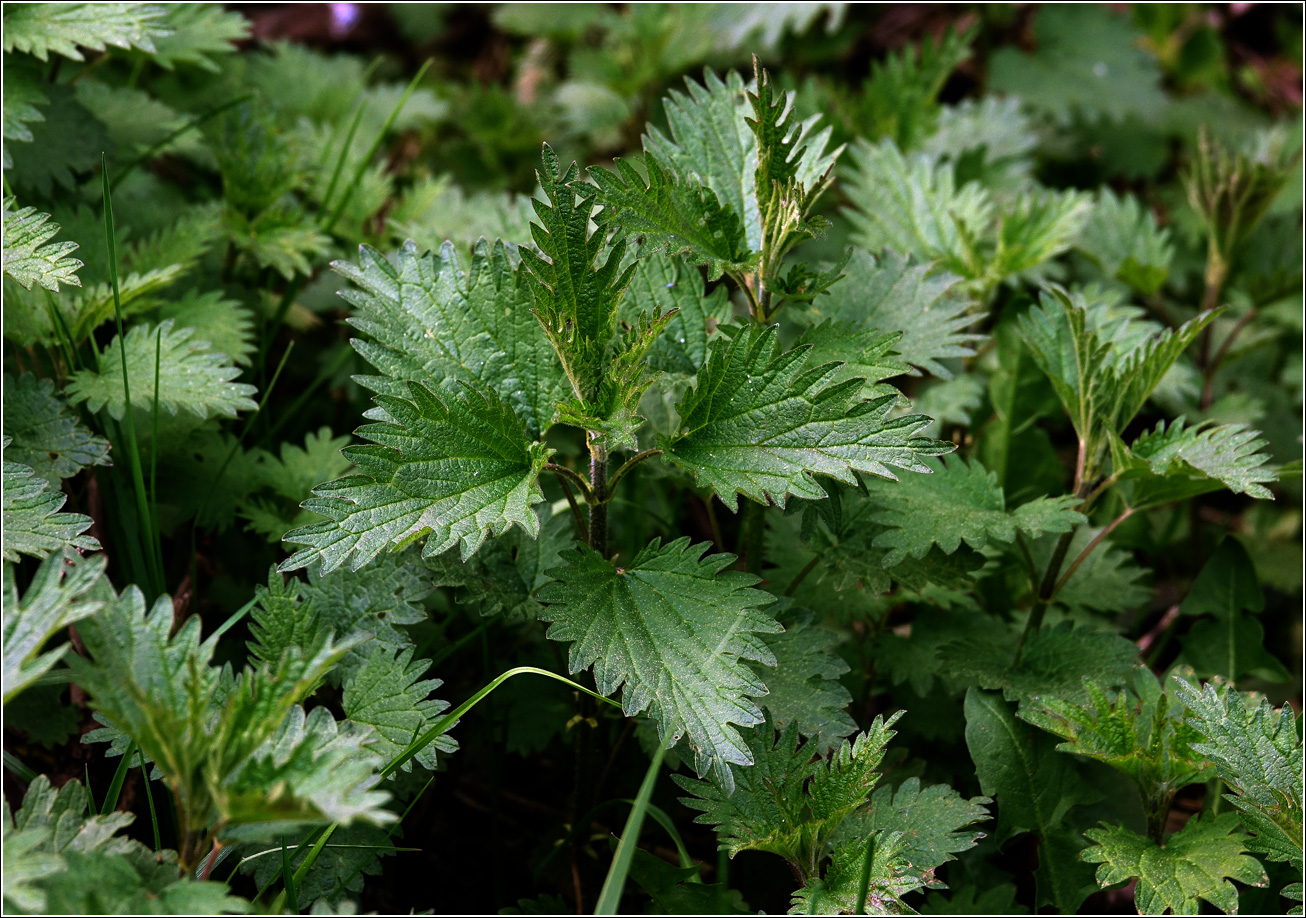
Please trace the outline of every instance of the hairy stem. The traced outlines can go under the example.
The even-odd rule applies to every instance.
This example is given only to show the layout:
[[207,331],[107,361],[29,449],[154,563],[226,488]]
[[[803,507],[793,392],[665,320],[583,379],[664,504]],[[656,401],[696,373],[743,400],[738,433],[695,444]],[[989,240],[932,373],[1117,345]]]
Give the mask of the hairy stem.
[[560,481],[569,481],[576,485],[586,503],[591,505],[595,502],[594,493],[590,484],[583,476],[566,466],[550,462],[543,465],[543,470],[553,472],[558,476]]
[[1065,585],[1070,578],[1079,567],[1111,531],[1131,516],[1134,511],[1132,507],[1127,509],[1112,521],[1097,534],[1072,562],[1065,572],[1056,582],[1051,594],[1047,597],[1050,601]]
[[1019,665],[1022,657],[1024,648],[1030,634],[1040,629],[1049,603],[1054,594],[1058,576],[1076,529],[1072,529],[1061,536],[1057,542],[1039,588],[1037,599],[1018,642],[1013,665]]
[[591,456],[591,465],[590,480],[592,491],[588,499],[590,505],[588,534],[590,547],[606,558],[608,552],[607,479],[608,457],[606,444],[602,438],[591,434],[588,439]]
[[820,559],[820,555],[814,555],[804,567],[803,567],[786,588],[783,595],[787,597],[792,596],[796,589],[817,565]]
[[618,483],[633,467],[645,460],[662,454],[662,449],[650,449],[639,453],[621,465],[608,481],[607,486],[608,494],[606,500],[611,501]]

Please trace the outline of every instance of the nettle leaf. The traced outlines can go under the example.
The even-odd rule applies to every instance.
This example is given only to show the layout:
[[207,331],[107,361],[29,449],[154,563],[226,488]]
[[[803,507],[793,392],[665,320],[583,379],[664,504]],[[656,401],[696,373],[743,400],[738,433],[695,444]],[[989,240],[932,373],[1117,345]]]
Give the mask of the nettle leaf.
[[155,50],[152,39],[168,35],[170,31],[160,20],[166,15],[166,7],[141,3],[27,3],[13,7],[4,14],[3,49],[6,53],[15,50],[32,54],[44,62],[51,51],[81,62],[83,58],[78,46],[97,51],[105,51],[107,45],[126,49],[139,48],[150,53]]
[[966,99],[955,105],[943,106],[939,112],[935,132],[920,143],[920,150],[932,156],[958,161],[971,161],[977,156],[981,158],[980,172],[982,186],[993,189],[1015,189],[1027,183],[1034,166],[1032,154],[1038,145],[1038,136],[1029,118],[1024,112],[1019,98],[987,95],[977,99]]
[[932,873],[939,866],[954,859],[952,855],[973,848],[986,834],[974,831],[971,827],[990,818],[986,805],[992,803],[988,797],[978,796],[968,800],[947,784],[937,784],[922,788],[920,778],[910,777],[895,789],[887,786],[876,789],[867,807],[846,820],[837,834],[836,844],[856,839],[868,839],[874,834],[902,833],[902,849],[912,868],[920,872],[929,886],[942,885],[933,880]]
[[177,328],[191,328],[193,338],[208,342],[213,351],[226,355],[237,365],[248,366],[256,348],[254,337],[254,317],[252,312],[236,300],[226,298],[221,291],[202,292],[190,290],[162,304],[158,311],[159,320],[172,320]]
[[[5,62],[3,93],[3,140],[30,143],[35,139],[29,124],[42,122],[46,119],[41,109],[50,103],[43,87],[44,81],[38,67],[30,63],[25,66],[20,59],[11,58]],[[3,168],[7,170],[14,165],[8,146],[3,149]]]
[[[381,857],[394,854],[393,843],[386,831],[365,822],[336,829],[327,845],[319,850],[307,873],[295,880],[296,895],[300,903],[314,903],[308,914],[356,914],[353,904],[363,890],[365,878],[382,874]],[[242,858],[239,868],[242,874],[250,875],[258,888],[265,888],[280,879],[282,869],[281,846],[278,839],[269,844],[258,844],[258,848],[272,853],[251,852]],[[288,864],[298,870],[314,847],[310,845],[287,845]]]
[[621,158],[614,159],[614,171],[594,167],[588,174],[599,189],[603,210],[594,218],[601,227],[619,226],[626,234],[642,238],[650,250],[683,257],[691,264],[707,267],[709,280],[715,280],[725,273],[744,273],[755,267],[759,254],[750,249],[740,217],[720,202],[710,188],[691,179],[680,179],[649,153],[641,161],[643,173]]
[[[256,391],[254,386],[232,381],[241,374],[239,369],[227,363],[224,355],[211,351],[208,342],[195,340],[191,329],[175,329],[173,320],[166,320],[157,326],[142,324],[131,327],[125,336],[126,363],[133,408],[150,412],[154,403],[157,355],[157,395],[159,408],[174,416],[183,410],[203,420],[216,417],[235,418],[239,411],[256,410],[257,404],[250,398]],[[122,352],[116,336],[103,351],[99,371],[81,370],[71,374],[66,391],[72,404],[86,402],[88,410],[95,413],[105,408],[114,419],[122,419],[127,409],[124,385]]]
[[912,435],[930,422],[920,415],[887,419],[894,397],[860,401],[861,380],[832,384],[840,365],[828,364],[803,371],[809,353],[803,348],[781,353],[775,327],[752,327],[713,342],[706,366],[677,409],[683,422],[679,434],[664,441],[664,458],[692,472],[699,485],[709,487],[734,511],[739,493],[762,504],[773,500],[782,507],[789,496],[820,500],[826,493],[812,475],[821,474],[849,484],[855,482],[854,470],[897,480],[889,466],[920,472],[929,471],[922,458],[951,452],[954,445]]
[[836,384],[855,378],[862,381],[859,397],[866,399],[887,396],[896,398],[901,394],[893,386],[882,384],[883,380],[911,372],[911,367],[894,358],[893,354],[901,337],[900,333],[881,334],[873,330],[827,320],[806,330],[794,343],[795,348],[810,347],[814,363],[820,365],[835,362],[843,364],[831,381]]
[[964,543],[977,550],[992,541],[1012,543],[1019,532],[1032,536],[1068,532],[1087,519],[1073,508],[1080,502],[1073,495],[1029,501],[1008,512],[1003,492],[994,473],[987,471],[976,459],[968,463],[955,457],[951,461],[933,460],[928,462],[934,473],[928,478],[909,477],[889,487],[870,481],[867,486],[878,508],[870,514],[873,521],[889,528],[874,539],[874,546],[888,548],[883,564],[891,568],[907,557],[923,558],[935,544],[950,555]]
[[469,265],[453,244],[447,244],[436,254],[420,254],[414,244],[406,244],[392,263],[371,247],[361,247],[359,265],[336,261],[332,267],[360,289],[341,292],[354,309],[349,322],[371,338],[352,341],[354,348],[384,376],[358,376],[359,383],[379,393],[406,399],[406,380],[456,391],[459,381],[496,391],[511,407],[532,438],[540,436],[552,423],[557,405],[570,390],[565,373],[541,327],[530,311],[533,301],[524,271],[514,268],[503,243],[477,242]]
[[1266,444],[1257,431],[1244,424],[1212,425],[1205,421],[1189,427],[1181,416],[1168,424],[1159,420],[1155,429],[1142,433],[1128,448],[1115,436],[1110,442],[1114,469],[1122,482],[1121,491],[1135,509],[1173,502],[1223,488],[1257,498],[1273,500],[1273,493],[1264,485],[1277,481],[1276,471],[1265,466],[1271,457],[1260,451]]
[[3,412],[4,434],[11,441],[5,449],[5,459],[29,466],[53,488],[57,488],[61,479],[68,478],[93,465],[109,465],[109,442],[91,432],[55,393],[53,381],[25,373],[16,377],[6,374],[3,378]]
[[220,67],[211,56],[233,54],[239,49],[235,43],[249,38],[250,22],[242,13],[204,4],[171,4],[166,7],[165,24],[171,33],[153,36],[153,50],[150,54],[150,62],[170,71],[181,65],[193,66],[212,73],[220,73]]
[[970,345],[982,336],[963,331],[980,318],[969,314],[970,299],[961,294],[961,278],[945,273],[935,273],[935,265],[918,263],[906,255],[886,250],[878,259],[868,251],[855,248],[846,267],[845,278],[813,303],[813,312],[837,322],[846,322],[882,333],[902,333],[892,352],[917,369],[908,371],[915,376],[922,371],[943,379],[951,379],[953,374],[941,361],[975,355]]
[[1077,805],[1095,802],[1098,796],[1079,779],[1069,760],[1055,751],[1051,739],[1016,719],[1012,706],[997,694],[970,688],[965,698],[966,740],[983,792],[998,803],[998,820],[995,835],[999,845],[1020,832],[1033,831],[1039,837],[1039,866],[1035,873],[1037,904],[1051,904],[1062,914],[1073,913],[1096,887],[1090,870],[1078,857],[1086,842],[1067,817]]
[[938,650],[944,671],[987,689],[1000,689],[1008,700],[1024,700],[1043,695],[1076,701],[1087,699],[1083,679],[1090,678],[1096,683],[1113,689],[1123,686],[1130,678],[1137,662],[1138,648],[1130,641],[1113,632],[1099,631],[1065,622],[1054,627],[1041,629],[1029,635],[1018,664],[1013,664],[1015,645],[975,640],[950,642]]
[[958,852],[970,849],[985,835],[966,828],[989,817],[983,805],[992,801],[982,796],[967,801],[947,785],[934,785],[921,791],[919,779],[910,777],[896,790],[884,786],[876,790],[866,809],[847,818],[837,833],[831,864],[823,878],[811,882],[794,894],[794,907],[805,913],[830,914],[856,913],[869,848],[870,860],[865,908],[868,914],[912,913],[901,900],[906,894],[926,888],[943,888],[944,884],[935,878],[934,871]]
[[1015,207],[1002,212],[992,262],[988,270],[994,280],[1024,275],[1037,278],[1036,267],[1069,249],[1092,212],[1093,206],[1090,194],[1071,190],[1060,192],[1038,189],[1021,194]]
[[[85,550],[99,550],[101,546],[93,536],[83,534],[94,522],[82,514],[60,512],[68,497],[61,491],[50,489],[48,482],[39,476],[28,466],[6,460],[3,464],[2,506],[3,510],[3,557],[6,562],[17,562],[21,553],[43,559],[52,552],[70,547]],[[6,449],[11,441],[7,435],[0,441]]]
[[720,847],[733,857],[742,850],[768,851],[784,857],[802,877],[815,876],[830,841],[844,821],[866,802],[880,777],[877,771],[900,713],[886,719],[878,716],[869,730],[837,745],[829,758],[814,758],[811,744],[799,745],[797,727],[793,724],[778,736],[769,721],[748,733],[747,740],[753,762],[750,767],[729,766],[729,781],[717,773],[707,782],[673,774],[673,780],[692,796],[680,799],[688,807],[702,812],[694,821],[716,828],[721,839]]
[[730,321],[732,309],[725,286],[719,285],[707,294],[699,272],[688,266],[684,259],[661,254],[654,254],[638,260],[619,308],[619,316],[624,323],[634,323],[642,312],[651,315],[675,313],[666,326],[665,332],[653,343],[648,352],[648,365],[655,370],[692,376],[699,372],[707,358],[709,339],[715,334],[717,327]]
[[1137,878],[1134,900],[1140,915],[1197,914],[1200,898],[1229,914],[1237,913],[1239,895],[1229,878],[1253,886],[1266,886],[1269,880],[1259,862],[1243,853],[1249,840],[1239,830],[1237,815],[1230,813],[1217,816],[1199,814],[1160,845],[1119,825],[1086,830],[1085,835],[1096,844],[1082,852],[1083,861],[1098,864],[1097,881],[1103,888]]
[[[12,196],[6,196],[3,202],[3,273],[30,291],[35,283],[51,291],[58,292],[62,283],[80,287],[81,283],[75,272],[84,266],[81,261],[68,256],[79,247],[73,241],[49,242],[60,230],[59,224],[49,222],[50,214],[38,213],[33,206],[14,210],[16,202]],[[7,30],[9,21],[6,16],[5,25]]]
[[275,666],[289,648],[307,650],[320,640],[325,630],[319,615],[312,602],[302,599],[300,595],[301,581],[287,580],[273,568],[269,571],[267,587],[257,586],[255,594],[256,602],[250,612],[250,628],[251,640],[246,644],[250,661],[256,665]]
[[1181,614],[1205,617],[1195,623],[1183,638],[1181,661],[1191,666],[1199,677],[1222,675],[1230,679],[1237,679],[1249,674],[1271,681],[1288,682],[1291,678],[1285,667],[1264,646],[1264,628],[1256,617],[1264,608],[1264,598],[1251,557],[1237,539],[1225,538],[1201,569],[1180,609]]
[[302,588],[303,603],[310,604],[320,618],[323,629],[330,629],[344,641],[352,644],[356,637],[363,639],[348,651],[339,664],[327,677],[334,684],[338,684],[361,666],[374,645],[399,650],[412,645],[412,641],[403,627],[424,621],[427,616],[421,603],[434,587],[424,576],[411,551],[384,554],[360,571],[342,567],[325,574],[317,563],[308,568],[309,583]]
[[[1147,602],[1152,593],[1144,581],[1149,571],[1135,564],[1132,552],[1106,541],[1101,541],[1056,593],[1053,602],[1073,612],[1084,611],[1113,614],[1135,609]],[[1076,530],[1066,553],[1066,558],[1077,558],[1103,530],[1095,527],[1081,526]],[[1056,538],[1046,537],[1029,543],[1030,554],[1037,569],[1045,571],[1055,549]]]
[[451,240],[464,250],[473,250],[481,237],[491,240],[502,240],[510,252],[518,244],[529,246],[530,224],[534,215],[530,196],[505,192],[469,191],[454,183],[449,175],[420,178],[408,188],[387,215],[387,227],[395,241],[415,240],[421,249],[439,249],[446,240]]
[[994,207],[986,191],[973,181],[957,188],[953,167],[925,154],[904,155],[890,138],[875,144],[860,141],[851,147],[851,167],[845,176],[851,207],[843,211],[854,227],[853,243],[875,252],[885,248],[926,261],[937,261],[948,271],[973,279],[981,273],[973,243],[988,230],[994,218]]
[[757,139],[746,118],[750,108],[747,88],[739,72],[730,71],[723,80],[709,68],[704,71],[702,84],[686,76],[684,92],[672,88],[663,100],[670,137],[650,124],[643,147],[683,180],[690,179],[710,189],[718,200],[741,221],[746,233],[747,251],[761,251],[762,230],[756,193],[758,156]]
[[543,608],[537,597],[538,591],[551,580],[546,572],[560,565],[560,552],[576,547],[577,538],[572,518],[566,511],[554,515],[546,505],[535,508],[541,520],[539,534],[533,539],[517,527],[489,542],[473,558],[463,563],[452,551],[426,561],[436,586],[455,589],[457,602],[475,607],[482,616],[502,615],[511,622],[527,622],[536,620]]
[[1000,49],[992,57],[988,90],[1018,95],[1025,103],[1052,116],[1060,124],[1069,125],[1078,116],[1090,121],[1110,120],[1118,121],[1132,115],[1147,122],[1159,117],[1168,100],[1161,86],[1161,75],[1153,54],[1143,48],[1140,34],[1129,18],[1105,7],[1048,8],[1040,9],[1033,26],[1037,49],[1032,55],[1012,46]]
[[162,773],[196,832],[215,821],[233,838],[269,837],[305,824],[361,819],[381,825],[395,817],[381,808],[388,796],[373,790],[381,760],[362,749],[370,734],[348,724],[340,730],[327,708],[317,707],[307,718],[298,704],[358,641],[336,644],[323,634],[308,647],[287,649],[275,664],[228,677],[210,663],[216,639],[199,643],[200,621],[194,616],[172,636],[173,603],[165,594],[147,613],[143,595],[133,586],[78,628],[89,656],[70,658],[79,684],[90,693],[99,712],[119,731],[132,739]]
[[800,612],[782,621],[786,626],[782,633],[764,635],[763,640],[777,660],[774,669],[751,666],[759,679],[764,680],[769,692],[761,699],[771,723],[782,732],[791,722],[796,724],[800,735],[810,740],[808,747],[823,755],[843,738],[857,729],[856,723],[845,711],[853,697],[838,680],[840,676],[849,671],[849,666],[834,650],[840,639],[839,635],[814,623],[815,615],[809,612]]
[[950,28],[937,39],[933,36],[924,36],[918,46],[910,42],[879,60],[871,61],[869,78],[863,84],[863,97],[858,107],[862,122],[856,125],[860,133],[869,138],[890,137],[904,149],[914,149],[936,120],[943,121],[937,99],[951,73],[971,56],[975,30]]
[[686,734],[693,749],[699,775],[710,769],[727,787],[733,779],[727,763],[750,764],[753,756],[732,724],[751,726],[763,720],[755,698],[766,694],[766,686],[743,661],[775,665],[775,656],[756,632],[779,633],[783,627],[760,609],[771,597],[752,587],[759,578],[726,569],[736,560],[729,554],[704,555],[708,544],[691,545],[687,537],[664,545],[656,538],[622,570],[589,548],[561,553],[568,566],[548,572],[557,580],[540,591],[539,599],[549,605],[540,616],[551,623],[549,639],[574,642],[569,654],[569,671],[574,673],[593,665],[597,690],[606,695],[624,686],[621,705],[628,716],[648,710],[657,722],[661,743],[670,746]]
[[1169,692],[1165,692],[1151,671],[1140,665],[1133,675],[1138,694],[1119,693],[1114,700],[1092,680],[1085,677],[1084,686],[1088,696],[1088,704],[1077,704],[1049,695],[1034,696],[1023,704],[1017,716],[1066,741],[1056,747],[1061,751],[1096,759],[1129,776],[1138,785],[1145,801],[1168,801],[1179,788],[1204,779],[1208,770],[1205,760],[1191,748],[1201,737],[1183,718],[1184,706],[1174,704]]
[[375,399],[387,420],[362,427],[356,432],[373,443],[346,448],[345,454],[359,469],[359,474],[319,485],[303,506],[327,519],[289,532],[285,541],[308,546],[295,552],[279,569],[289,572],[320,560],[324,574],[349,561],[355,571],[386,551],[394,551],[425,537],[424,557],[434,556],[458,544],[464,558],[472,556],[488,535],[499,535],[515,523],[532,536],[538,534],[538,520],[530,507],[544,499],[536,478],[552,451],[539,442],[530,442],[512,410],[496,395],[465,387],[459,394],[438,396],[422,385],[410,382],[408,400],[380,394]]
[[1167,280],[1174,253],[1169,230],[1159,228],[1154,214],[1142,204],[1137,196],[1126,194],[1118,196],[1109,188],[1103,188],[1088,220],[1076,241],[1075,248],[1094,263],[1105,276],[1121,282],[1144,296],[1154,295]]
[[[375,730],[365,746],[386,761],[395,759],[449,707],[449,702],[428,697],[442,684],[442,680],[421,678],[430,667],[430,660],[412,660],[412,647],[398,651],[377,645],[344,686],[342,705],[346,717],[353,723],[371,727]],[[415,756],[414,760],[429,770],[435,770],[437,753],[450,754],[458,748],[457,741],[443,734]],[[410,760],[401,767],[403,771],[412,771]]]
[[1217,315],[1214,311],[1206,312],[1177,329],[1166,329],[1131,347],[1114,347],[1110,338],[1101,336],[1093,329],[1085,300],[1076,301],[1062,289],[1049,286],[1041,296],[1040,305],[1020,315],[1018,327],[1037,364],[1048,377],[1082,441],[1098,442],[1105,432],[1118,433],[1131,421],[1185,349]]
[[1239,809],[1243,824],[1254,836],[1247,845],[1273,861],[1290,861],[1297,870],[1303,869],[1303,759],[1300,719],[1287,704],[1276,711],[1265,698],[1206,685],[1199,690],[1179,678],[1177,693],[1190,709],[1187,721],[1206,741],[1192,744],[1195,751],[1208,757],[1233,792],[1225,797]]
[[22,597],[18,595],[14,565],[4,564],[3,657],[3,697],[6,704],[55,664],[71,645],[64,645],[42,654],[41,647],[66,626],[96,613],[102,606],[101,602],[86,595],[99,579],[108,560],[103,554],[82,561],[73,550],[66,548],[61,552],[51,555],[41,564]]
[[[703,883],[699,876],[701,868],[697,863],[687,867],[678,867],[640,849],[636,849],[630,867],[630,877],[649,895],[660,914],[701,915],[748,914],[748,910],[740,892],[720,883],[712,884]],[[559,900],[558,910],[565,908],[565,903]]]
[[67,913],[88,914],[112,908],[143,914],[230,914],[248,911],[248,902],[228,894],[226,884],[179,878],[175,851],[152,852],[138,842],[116,834],[135,819],[130,813],[88,814],[90,796],[79,782],[72,780],[55,792],[44,774],[31,783],[19,811],[11,815],[6,802],[4,814],[4,897],[6,907],[28,913]]

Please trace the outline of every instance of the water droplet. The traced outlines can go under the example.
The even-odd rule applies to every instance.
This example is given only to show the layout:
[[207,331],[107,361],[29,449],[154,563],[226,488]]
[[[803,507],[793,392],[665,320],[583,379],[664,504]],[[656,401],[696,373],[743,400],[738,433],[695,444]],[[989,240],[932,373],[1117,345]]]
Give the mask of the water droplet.
[[1100,78],[1105,78],[1110,70],[1104,62],[1097,62],[1093,67],[1093,71],[1096,76]]

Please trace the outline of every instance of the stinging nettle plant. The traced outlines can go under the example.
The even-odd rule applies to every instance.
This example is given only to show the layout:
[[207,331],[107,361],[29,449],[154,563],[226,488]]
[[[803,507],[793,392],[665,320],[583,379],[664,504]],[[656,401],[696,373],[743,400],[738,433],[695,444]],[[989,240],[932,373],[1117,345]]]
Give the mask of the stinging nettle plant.
[[[520,910],[617,912],[640,887],[661,913],[747,913],[771,892],[747,888],[747,863],[778,865],[793,914],[1059,911],[1122,905],[1149,914],[1272,910],[1301,897],[1302,740],[1284,642],[1285,555],[1299,562],[1299,465],[1280,463],[1300,445],[1300,265],[1270,250],[1300,228],[1299,151],[1280,128],[1235,143],[1206,131],[1157,135],[1183,162],[1096,192],[1045,185],[1085,131],[1109,171],[1120,127],[1177,122],[1145,109],[1169,90],[1127,16],[1098,7],[1035,10],[1036,52],[1000,47],[968,72],[1017,93],[941,102],[990,19],[890,55],[856,88],[815,73],[790,92],[753,58],[752,72],[704,70],[666,93],[634,152],[611,156],[653,103],[590,59],[600,45],[658,87],[718,56],[694,36],[773,52],[825,13],[776,8],[745,20],[717,5],[580,9],[562,25],[527,4],[486,13],[505,34],[531,36],[529,66],[571,68],[532,113],[508,94],[454,85],[429,62],[404,86],[354,59],[283,42],[233,53],[250,28],[243,14],[212,6],[9,4],[5,14],[4,693],[7,772],[27,787],[5,804],[5,908],[14,912],[348,910],[384,864],[448,855],[447,835],[500,871],[502,782],[527,780],[551,823],[531,843],[530,889],[555,888]],[[519,172],[538,156],[533,197],[462,188],[386,144],[480,157]],[[23,761],[65,741],[87,744],[94,767],[57,789]],[[493,814],[449,833],[444,807],[471,802],[488,780]],[[494,879],[441,886],[443,896],[503,896]],[[678,866],[637,847],[654,831],[669,834]],[[594,841],[617,805],[629,813],[608,853]],[[80,130],[107,151],[92,158],[67,139]]]

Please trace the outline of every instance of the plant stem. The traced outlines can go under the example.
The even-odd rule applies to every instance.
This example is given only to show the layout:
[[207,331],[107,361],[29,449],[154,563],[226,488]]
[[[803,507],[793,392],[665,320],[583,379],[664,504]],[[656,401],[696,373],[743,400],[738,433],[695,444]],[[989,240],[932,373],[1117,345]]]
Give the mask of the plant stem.
[[814,555],[804,567],[803,567],[786,588],[783,594],[786,597],[791,597],[797,588],[816,566],[820,559],[820,555]]
[[589,525],[588,531],[590,547],[606,559],[608,551],[607,486],[608,457],[606,444],[602,437],[591,434],[588,437],[591,456],[591,465],[590,480],[592,491],[590,498]]
[[[1203,368],[1203,385],[1200,404],[1203,411],[1208,410],[1213,400],[1213,390],[1214,376],[1236,338],[1256,314],[1257,310],[1253,307],[1240,317],[1223,341],[1212,358]],[[1209,334],[1210,330],[1209,325],[1203,334]]]
[[606,500],[610,501],[620,480],[635,466],[645,460],[662,454],[662,449],[650,449],[639,453],[620,466],[607,483],[608,496]]
[[1078,568],[1111,531],[1131,516],[1135,509],[1128,506],[1118,517],[1113,520],[1097,534],[1072,562],[1065,572],[1057,581],[1048,599],[1054,598]]
[[591,485],[583,476],[566,466],[550,462],[543,465],[543,470],[553,472],[562,480],[568,480],[577,486],[585,502],[592,505],[595,501],[594,495]]
[[1072,529],[1061,536],[1057,542],[1039,588],[1038,595],[1017,645],[1013,666],[1019,666],[1025,645],[1030,634],[1039,630],[1045,615],[1047,607],[1054,593],[1058,575],[1076,530]]

